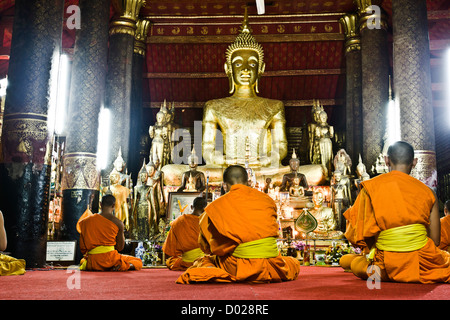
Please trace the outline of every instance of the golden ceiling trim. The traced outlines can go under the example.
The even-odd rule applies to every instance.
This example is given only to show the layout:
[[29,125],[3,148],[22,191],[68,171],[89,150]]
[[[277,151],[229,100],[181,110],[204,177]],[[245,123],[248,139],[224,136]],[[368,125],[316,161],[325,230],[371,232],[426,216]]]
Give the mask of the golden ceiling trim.
[[[244,15],[212,15],[204,16],[186,15],[180,16],[182,15],[161,16],[145,15],[141,18],[150,19],[148,20],[157,19],[165,20],[178,19],[182,20],[191,19],[236,19],[240,21],[243,19]],[[333,16],[340,17],[346,14],[345,12],[340,12],[336,13],[321,13],[299,14],[291,14],[269,15],[249,15],[248,17],[251,22],[254,19],[262,19],[295,18],[300,18],[323,17],[331,17]]]
[[[344,41],[344,35],[340,33],[309,33],[307,34],[276,34],[258,35],[254,35],[255,39],[260,43],[283,42],[299,42],[322,41]],[[167,44],[182,43],[186,44],[193,43],[230,43],[234,41],[237,35],[207,35],[205,36],[149,36],[147,39],[147,44]]]
[[[203,72],[191,73],[193,72],[185,73],[170,73],[166,72],[162,73],[156,73],[144,73],[143,76],[144,79],[194,79],[202,78],[200,79],[211,78],[227,78],[226,74],[223,72]],[[345,74],[345,69],[339,68],[332,69],[312,69],[292,70],[264,71],[264,77],[296,76],[302,76],[325,75],[338,75]]]
[[[306,99],[304,100],[287,100],[283,101],[285,107],[309,107],[314,105],[314,99]],[[200,109],[204,107],[205,102],[170,102],[175,108],[182,109]],[[343,105],[345,99],[320,99],[321,105],[328,106],[336,106]],[[144,108],[160,109],[163,102],[145,102],[143,105]]]

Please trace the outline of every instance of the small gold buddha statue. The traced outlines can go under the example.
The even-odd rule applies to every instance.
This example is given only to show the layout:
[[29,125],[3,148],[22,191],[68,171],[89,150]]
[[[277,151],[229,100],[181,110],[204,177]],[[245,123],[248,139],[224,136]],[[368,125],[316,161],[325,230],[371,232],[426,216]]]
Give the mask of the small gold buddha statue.
[[159,166],[155,169],[159,169],[170,162],[171,153],[170,138],[171,134],[170,129],[167,123],[168,115],[168,110],[164,104],[160,109],[156,115],[156,123],[149,127],[149,135],[152,140],[151,144],[150,153],[150,157],[154,159],[158,158],[160,162]]
[[115,207],[114,212],[115,210],[115,216],[119,219],[124,222],[125,227],[128,231],[129,227],[129,199],[131,191],[130,189],[120,184],[121,177],[119,172],[114,168],[109,176],[110,184],[109,186],[103,189],[103,194],[112,194],[116,199]]
[[300,187],[300,179],[297,177],[293,179],[293,183],[291,187],[289,189],[289,196],[292,197],[297,197],[304,196],[304,189],[301,185]]
[[198,164],[198,158],[195,152],[195,146],[194,144],[191,154],[188,158],[189,166],[189,171],[184,172],[182,178],[182,182],[181,186],[177,189],[178,192],[189,191],[189,192],[196,191],[201,192],[206,189],[206,183],[205,174],[202,172],[197,170]]
[[330,175],[332,171],[333,149],[331,137],[332,139],[334,135],[334,128],[327,123],[328,115],[324,110],[319,113],[319,120],[315,127],[315,138],[314,136],[315,143],[318,143],[318,147],[320,154],[320,162],[326,171],[326,175]]
[[[252,169],[252,180],[250,184],[255,186],[262,185],[266,178],[270,177],[275,184],[280,185],[284,173],[289,173],[289,167],[281,165],[281,161],[287,154],[286,122],[283,101],[259,97],[258,84],[265,68],[263,48],[255,39],[251,33],[248,23],[247,11],[245,11],[244,21],[234,42],[228,47],[224,66],[229,82],[231,96],[207,101],[203,109],[202,132],[202,156],[206,164],[198,167],[198,171],[209,172],[209,185],[220,186],[222,182],[223,169],[235,163]],[[183,174],[188,167],[184,164],[172,164],[162,167],[165,174],[165,185],[170,186],[180,185]],[[319,184],[325,181],[324,169],[320,164],[304,165],[301,171],[311,184]],[[223,138],[223,151],[219,151],[218,147],[222,146],[220,138]]]
[[[287,141],[285,127],[285,113],[282,101],[264,98],[257,96],[259,80],[265,69],[263,48],[252,35],[248,24],[247,9],[238,37],[227,49],[226,56],[225,71],[229,79],[230,89],[229,93],[233,96],[207,101],[204,108],[203,123],[203,138],[202,153],[207,165],[225,166],[236,163],[244,165],[245,147],[245,141],[242,137],[249,138],[250,153],[252,156],[249,160],[249,165],[255,167],[280,166],[280,162],[287,154]],[[223,153],[216,151],[216,139],[218,130],[220,130],[224,139],[223,144]]]
[[332,208],[323,205],[324,200],[324,196],[322,190],[318,189],[313,194],[313,198],[314,208],[309,210],[315,217],[318,222],[318,226],[314,231],[311,236],[312,239],[340,239],[344,237],[343,232],[337,230],[337,224],[334,212]]
[[113,165],[114,169],[120,174],[119,183],[120,184],[129,188],[131,187],[131,176],[127,174],[126,164],[122,156],[122,152],[120,147],[119,150],[117,158],[114,160]]

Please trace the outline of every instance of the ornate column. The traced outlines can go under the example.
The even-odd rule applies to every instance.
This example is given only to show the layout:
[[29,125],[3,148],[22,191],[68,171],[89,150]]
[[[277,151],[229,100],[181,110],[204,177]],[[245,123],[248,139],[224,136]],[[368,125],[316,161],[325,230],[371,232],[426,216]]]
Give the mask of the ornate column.
[[357,14],[348,14],[339,19],[344,28],[345,34],[346,80],[346,124],[345,147],[352,160],[352,163],[357,164],[359,154],[362,154],[362,78],[361,55],[361,40],[359,34],[359,18]]
[[130,126],[131,91],[132,67],[136,24],[141,7],[145,4],[145,0],[112,0],[115,11],[117,15],[110,24],[109,37],[108,68],[106,83],[106,88],[105,107],[111,110],[111,131],[108,161],[109,166],[105,170],[102,176],[108,176],[112,169],[112,163],[117,156],[121,147],[123,158],[128,165],[129,156]]
[[5,104],[2,140],[2,156],[0,168],[0,206],[4,215],[8,241],[8,250],[14,257],[25,259],[29,268],[45,266],[46,258],[47,225],[48,219],[52,140],[52,132],[48,131],[47,118],[49,109],[51,70],[56,67],[53,63],[59,58],[61,46],[61,35],[63,16],[63,0],[16,0],[8,77],[7,97]]
[[[430,56],[428,30],[427,9],[425,0],[408,1],[404,0],[397,0],[392,3],[393,17],[393,75],[395,95],[400,107],[401,138],[412,145],[416,151],[416,157],[418,157],[418,164],[412,174],[424,182],[436,172],[435,140],[430,68]],[[437,184],[437,177],[433,178]]]
[[142,165],[144,158],[141,148],[142,136],[144,135],[148,135],[148,129],[143,127],[142,99],[143,87],[143,73],[147,46],[146,42],[147,36],[151,22],[145,19],[139,19],[137,22],[137,27],[135,36],[133,57],[132,70],[131,111],[130,121],[134,126],[130,126],[129,159],[128,169],[132,174],[133,181],[137,181],[138,173]]
[[[357,4],[360,17],[359,25],[361,40],[362,82],[362,112],[363,134],[362,159],[368,169],[375,164],[377,158],[382,151],[386,124],[387,109],[389,94],[389,58],[387,32],[387,17],[381,7],[382,0],[354,0]],[[372,5],[375,11],[368,9]]]
[[65,154],[63,160],[62,191],[63,195],[62,208],[61,240],[79,240],[79,234],[76,229],[76,223],[89,205],[95,213],[98,206],[99,186],[99,171],[97,167],[97,144],[98,140],[99,112],[103,101],[106,75],[108,42],[108,31],[110,0],[80,0],[79,4],[81,15],[81,29],[77,31],[74,53],[71,84],[71,90],[69,100],[69,113],[70,125],[67,130]]

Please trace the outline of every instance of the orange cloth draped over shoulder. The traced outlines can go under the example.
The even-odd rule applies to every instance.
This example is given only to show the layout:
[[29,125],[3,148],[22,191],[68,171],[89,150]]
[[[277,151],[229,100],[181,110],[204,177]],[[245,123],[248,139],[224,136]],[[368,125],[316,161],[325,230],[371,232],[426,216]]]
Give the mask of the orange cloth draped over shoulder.
[[200,218],[200,234],[199,238],[200,248],[208,255],[195,261],[193,266],[188,269],[177,279],[177,283],[185,284],[200,282],[248,282],[253,283],[276,282],[295,280],[298,276],[300,269],[300,262],[292,257],[282,257],[279,252],[275,257],[265,258],[239,258],[232,255],[238,245],[270,237],[278,238],[277,210],[275,202],[267,195],[255,189],[239,184],[231,186],[230,191],[207,206]]
[[450,251],[450,215],[446,215],[448,216],[443,217],[440,219],[441,225],[441,236],[440,243],[439,247],[441,250]]
[[130,269],[130,262],[139,271],[142,267],[142,263],[141,259],[131,256],[119,254],[117,250],[113,250],[103,253],[89,254],[89,251],[101,246],[116,246],[116,237],[119,231],[119,229],[117,225],[108,219],[98,214],[93,214],[78,222],[81,231],[80,238],[80,249],[82,253],[87,261],[86,270],[99,271],[109,271],[116,267],[118,271],[125,271]]
[[[415,224],[421,224],[428,228],[430,212],[436,200],[431,190],[424,184],[418,180],[400,171],[393,171],[362,182],[363,187],[353,206],[344,213],[347,223],[346,237],[352,244],[362,247],[366,252],[372,248],[380,232],[393,228]],[[437,248],[432,239],[428,238],[425,245],[420,249],[407,252],[399,252],[385,251],[377,249],[373,261],[388,278],[383,280],[399,282],[418,282],[425,283],[450,282],[450,254]],[[353,270],[360,268],[367,268],[367,264],[357,261],[351,265],[353,274],[363,274],[366,270]]]
[[198,241],[199,235],[199,217],[192,214],[183,214],[173,221],[162,249],[166,255],[171,256],[166,260],[166,264],[169,269],[176,271],[185,270],[194,263],[190,261],[184,261],[182,257],[182,253],[188,252],[195,249],[199,249],[199,245]]

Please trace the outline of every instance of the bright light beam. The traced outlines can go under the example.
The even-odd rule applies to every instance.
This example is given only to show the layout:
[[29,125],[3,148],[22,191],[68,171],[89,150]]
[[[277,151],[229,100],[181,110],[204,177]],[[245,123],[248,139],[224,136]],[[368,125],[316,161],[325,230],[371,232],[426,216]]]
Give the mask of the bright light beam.
[[56,100],[56,109],[55,126],[54,130],[57,135],[61,135],[64,131],[66,115],[67,111],[67,98],[69,90],[69,72],[70,64],[68,56],[63,53],[60,57],[59,67],[58,84],[58,88]]
[[108,163],[108,158],[109,142],[111,127],[111,115],[110,110],[106,108],[101,108],[99,115],[98,135],[97,156],[97,170],[100,171],[106,168]]

